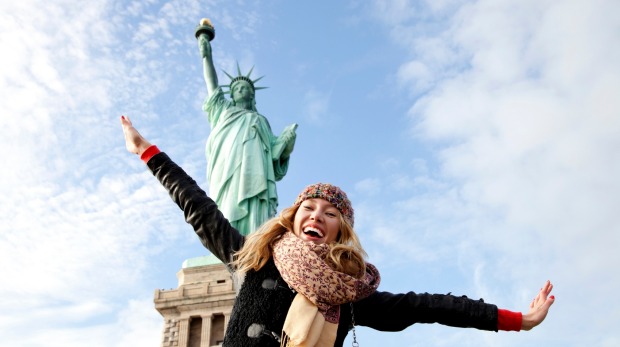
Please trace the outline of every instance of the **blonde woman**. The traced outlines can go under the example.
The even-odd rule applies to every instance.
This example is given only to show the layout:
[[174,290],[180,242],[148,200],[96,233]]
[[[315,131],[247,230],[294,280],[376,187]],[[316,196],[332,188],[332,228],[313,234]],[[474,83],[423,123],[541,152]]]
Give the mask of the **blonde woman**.
[[342,346],[349,331],[357,325],[365,326],[382,331],[399,331],[415,323],[436,323],[457,327],[469,327],[488,331],[509,330],[529,330],[543,321],[555,299],[550,294],[553,287],[550,282],[545,283],[531,304],[528,312],[524,314],[501,309],[482,301],[448,295],[409,292],[396,294],[376,290],[380,282],[379,270],[364,260],[365,253],[354,230],[354,212],[350,201],[342,190],[330,184],[319,183],[310,185],[303,190],[292,205],[248,236],[241,235],[224,217],[213,200],[178,166],[164,153],[141,136],[127,117],[122,116],[121,121],[128,151],[139,155],[184,213],[186,221],[191,225],[205,247],[229,267],[229,271],[242,273],[244,277],[225,334],[223,346]]

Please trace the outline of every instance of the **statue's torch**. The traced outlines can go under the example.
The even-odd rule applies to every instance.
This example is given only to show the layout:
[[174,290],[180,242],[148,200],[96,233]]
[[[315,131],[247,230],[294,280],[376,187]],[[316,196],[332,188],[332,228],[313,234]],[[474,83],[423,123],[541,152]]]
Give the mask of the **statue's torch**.
[[206,34],[210,42],[214,39],[215,35],[215,31],[213,26],[211,22],[208,18],[204,18],[200,20],[200,25],[196,28],[195,35],[197,39],[203,34]]

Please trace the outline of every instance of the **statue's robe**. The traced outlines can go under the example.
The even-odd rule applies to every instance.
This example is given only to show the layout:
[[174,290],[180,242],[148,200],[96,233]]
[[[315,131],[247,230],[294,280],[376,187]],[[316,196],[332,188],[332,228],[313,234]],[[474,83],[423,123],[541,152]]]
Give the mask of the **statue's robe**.
[[207,113],[211,131],[206,145],[207,167],[207,176],[210,194],[225,216],[237,230],[246,235],[254,231],[268,219],[275,216],[278,203],[275,183],[284,177],[288,168],[289,157],[282,158],[282,146],[277,144],[277,138],[272,132],[267,119],[259,113],[232,105],[231,101],[225,98],[222,90],[220,86],[207,99],[202,107]]

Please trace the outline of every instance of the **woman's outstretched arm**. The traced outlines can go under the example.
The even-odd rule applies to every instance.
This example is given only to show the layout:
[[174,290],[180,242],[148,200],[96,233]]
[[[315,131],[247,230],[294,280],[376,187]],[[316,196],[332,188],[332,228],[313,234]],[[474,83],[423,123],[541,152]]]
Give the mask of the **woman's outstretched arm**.
[[191,225],[204,246],[229,267],[233,271],[231,265],[233,253],[242,247],[245,239],[237,230],[233,228],[218,208],[216,203],[212,200],[184,170],[177,165],[165,154],[143,137],[133,126],[128,117],[122,115],[121,123],[125,137],[127,151],[138,154],[169,194],[172,199],[183,212],[187,223]]

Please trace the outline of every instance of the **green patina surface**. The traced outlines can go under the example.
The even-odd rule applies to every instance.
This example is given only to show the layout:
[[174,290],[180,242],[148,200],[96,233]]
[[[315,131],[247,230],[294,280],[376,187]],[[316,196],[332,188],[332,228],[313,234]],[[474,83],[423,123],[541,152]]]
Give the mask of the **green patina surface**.
[[[206,146],[207,166],[207,177],[209,185],[209,194],[232,226],[245,235],[257,230],[265,221],[275,216],[278,204],[276,183],[286,175],[290,156],[293,150],[296,138],[296,124],[289,125],[279,136],[274,135],[266,117],[260,114],[256,109],[255,92],[260,88],[253,84],[261,78],[251,80],[252,69],[244,76],[237,65],[237,77],[226,73],[231,80],[229,85],[219,85],[213,61],[210,41],[215,37],[215,31],[210,21],[203,19],[195,32],[203,60],[204,76],[208,92],[203,108],[207,115],[211,130]],[[225,93],[230,93],[230,99],[225,97]]]
[[218,258],[213,255],[207,255],[209,256],[205,256],[190,258],[185,260],[182,265],[182,268],[189,268],[209,265],[222,264],[222,263]]

